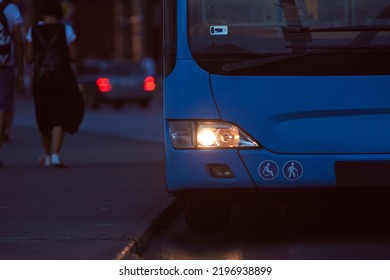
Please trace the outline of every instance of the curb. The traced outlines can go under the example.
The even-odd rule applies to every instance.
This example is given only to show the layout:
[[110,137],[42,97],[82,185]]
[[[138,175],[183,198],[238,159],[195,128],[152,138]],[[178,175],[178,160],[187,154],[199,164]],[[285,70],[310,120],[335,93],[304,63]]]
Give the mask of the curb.
[[155,235],[170,223],[184,208],[184,201],[180,199],[176,198],[174,200],[169,202],[167,206],[154,218],[152,220],[146,228],[133,238],[127,244],[116,257],[115,260],[136,259],[142,259],[142,253],[146,248]]

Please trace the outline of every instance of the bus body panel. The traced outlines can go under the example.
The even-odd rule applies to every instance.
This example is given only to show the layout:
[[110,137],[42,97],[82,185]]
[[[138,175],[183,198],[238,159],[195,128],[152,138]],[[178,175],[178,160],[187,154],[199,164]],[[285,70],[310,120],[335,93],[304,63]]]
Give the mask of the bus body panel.
[[213,75],[211,79],[212,88],[218,108],[223,120],[234,122],[243,128],[267,149],[277,153],[317,154],[390,153],[390,96],[388,88],[390,81],[390,76],[367,76],[345,77],[341,76],[325,77],[226,77]]
[[[169,191],[172,192],[187,190],[211,189],[252,189],[256,187],[252,179],[249,175],[239,156],[238,152],[234,150],[214,151],[182,150],[175,150],[170,144],[166,145],[167,155],[166,162],[167,186]],[[233,178],[215,178],[210,174],[209,165],[211,164],[225,164],[229,166],[234,176]]]
[[177,52],[177,59],[180,60],[192,60],[192,57],[188,42],[187,23],[187,1],[177,1],[177,47],[178,45]]
[[[334,187],[383,186],[389,186],[390,182],[390,173],[387,171],[390,166],[390,154],[344,155],[339,154],[321,155],[277,154],[264,150],[241,150],[240,154],[243,160],[258,188],[324,188]],[[271,170],[275,173],[272,176],[264,172],[268,162],[272,162]],[[289,168],[293,162],[297,168],[290,173]],[[341,169],[337,166],[341,164]]]
[[165,119],[194,119],[200,117],[204,119],[219,119],[220,117],[215,105],[211,92],[209,80],[209,74],[200,68],[197,64],[192,61],[186,60],[177,60],[174,71],[164,80],[164,114]]

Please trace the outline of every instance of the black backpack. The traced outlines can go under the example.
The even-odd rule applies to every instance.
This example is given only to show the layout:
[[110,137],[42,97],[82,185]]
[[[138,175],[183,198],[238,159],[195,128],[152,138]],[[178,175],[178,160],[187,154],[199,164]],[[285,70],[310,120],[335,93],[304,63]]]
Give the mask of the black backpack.
[[[61,25],[50,39],[50,40],[45,39],[44,35],[36,27],[34,34],[34,39],[39,41],[39,48],[34,51],[34,82],[37,87],[41,89],[54,89],[66,86],[69,81],[69,71],[67,68],[68,55],[67,50],[67,46],[63,46],[65,41],[60,36],[65,36],[63,24]],[[61,47],[58,47],[58,40],[62,42]]]
[[0,66],[3,66],[8,64],[10,60],[11,52],[11,42],[12,40],[11,35],[6,17],[4,13],[5,8],[6,8],[9,3],[9,1],[4,0],[0,5]]

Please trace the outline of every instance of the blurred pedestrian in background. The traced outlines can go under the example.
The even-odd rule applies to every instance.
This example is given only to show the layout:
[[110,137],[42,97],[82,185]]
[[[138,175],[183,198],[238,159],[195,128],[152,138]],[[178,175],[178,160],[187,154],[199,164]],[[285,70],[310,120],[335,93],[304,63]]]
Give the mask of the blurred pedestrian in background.
[[[21,90],[24,86],[23,78],[24,74],[23,61],[23,43],[21,35],[22,16],[17,6],[8,0],[0,0],[0,147],[4,140],[8,141],[9,139],[11,120],[12,122],[14,90],[16,85],[16,89]],[[0,161],[0,166],[4,166],[4,162]]]
[[71,67],[71,61],[76,60],[76,48],[75,44],[76,36],[71,26],[63,23],[63,11],[60,0],[43,0],[40,11],[42,20],[30,28],[27,35],[27,59],[29,63],[33,63],[33,70],[32,85],[37,123],[41,136],[44,153],[39,159],[39,163],[46,167],[52,166],[57,167],[63,167],[65,165],[60,156],[65,137],[65,133],[69,133],[73,134],[77,132],[83,118],[84,110],[83,100],[79,91],[75,75]]

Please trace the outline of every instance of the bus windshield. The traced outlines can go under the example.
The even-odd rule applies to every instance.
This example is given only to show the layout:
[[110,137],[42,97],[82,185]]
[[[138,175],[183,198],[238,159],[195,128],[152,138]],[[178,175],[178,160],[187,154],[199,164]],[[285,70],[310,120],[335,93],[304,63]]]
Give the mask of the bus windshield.
[[201,67],[212,73],[227,75],[368,75],[390,74],[390,0],[262,0],[188,0],[188,31],[191,53]]

